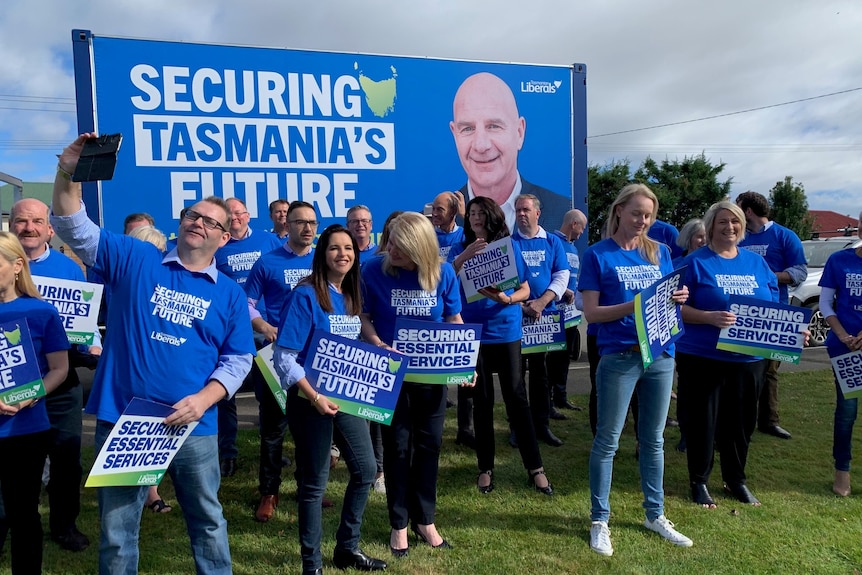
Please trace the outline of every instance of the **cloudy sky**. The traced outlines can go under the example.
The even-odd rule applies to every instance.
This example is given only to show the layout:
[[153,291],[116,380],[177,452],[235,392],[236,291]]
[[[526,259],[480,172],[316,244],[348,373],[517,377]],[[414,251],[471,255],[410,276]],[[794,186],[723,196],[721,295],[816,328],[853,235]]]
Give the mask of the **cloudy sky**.
[[[55,163],[53,157],[75,135],[74,98],[70,29],[85,28],[99,35],[477,60],[551,64],[585,63],[588,67],[588,106],[589,162],[600,164],[627,157],[635,169],[646,156],[675,159],[704,152],[713,163],[726,162],[725,175],[733,178],[733,194],[751,189],[765,193],[787,175],[805,186],[810,207],[856,216],[862,207],[859,180],[862,175],[862,38],[862,5],[856,0],[727,0],[720,2],[653,0],[611,0],[576,2],[569,0],[440,0],[422,3],[402,0],[235,1],[215,0],[92,0],[84,2],[53,0],[4,0],[0,22],[0,171],[31,181],[51,181]],[[757,111],[613,135],[606,134],[687,121],[763,107]]]

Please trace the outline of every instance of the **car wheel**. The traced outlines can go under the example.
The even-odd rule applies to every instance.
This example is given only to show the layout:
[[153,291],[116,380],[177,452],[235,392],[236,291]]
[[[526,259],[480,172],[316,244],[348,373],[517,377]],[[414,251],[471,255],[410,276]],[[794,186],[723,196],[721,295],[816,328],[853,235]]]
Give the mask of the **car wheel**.
[[824,344],[829,333],[830,328],[819,308],[819,303],[815,302],[805,306],[812,310],[812,315],[809,324],[810,337],[809,342],[809,346],[820,346]]

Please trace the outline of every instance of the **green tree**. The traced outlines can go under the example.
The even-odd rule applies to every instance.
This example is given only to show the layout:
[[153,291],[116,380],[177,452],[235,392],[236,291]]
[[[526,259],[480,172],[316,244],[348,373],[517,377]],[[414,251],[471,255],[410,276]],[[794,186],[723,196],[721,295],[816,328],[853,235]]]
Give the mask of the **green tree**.
[[601,239],[601,231],[607,218],[607,212],[620,190],[631,181],[630,165],[628,160],[618,160],[603,166],[592,164],[588,167],[588,180],[589,240],[590,245]]
[[803,185],[798,182],[792,182],[792,176],[786,176],[783,181],[778,181],[769,193],[770,213],[770,219],[792,230],[802,239],[810,239],[813,225],[813,217],[810,213],[806,196]]
[[647,184],[657,195],[659,202],[659,218],[679,228],[691,219],[702,217],[711,205],[728,197],[731,189],[732,177],[722,182],[718,179],[726,164],[720,163],[713,165],[703,153],[696,156],[684,157],[682,161],[665,159],[660,164],[648,156],[635,173],[633,180]]

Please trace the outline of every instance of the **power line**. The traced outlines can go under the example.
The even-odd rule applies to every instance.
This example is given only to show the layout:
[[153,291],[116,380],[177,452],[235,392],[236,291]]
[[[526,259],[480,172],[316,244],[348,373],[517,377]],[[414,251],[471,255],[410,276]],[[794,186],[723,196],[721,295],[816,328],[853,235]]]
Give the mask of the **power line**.
[[785,102],[726,113],[682,121],[614,132],[588,136],[589,139],[636,132],[691,123],[724,117],[742,114],[783,106],[849,93],[862,90],[862,87],[849,89]]
[[65,103],[75,103],[75,98],[57,97],[38,96],[28,95],[22,95],[0,94],[0,100],[23,101],[37,101],[42,102]]

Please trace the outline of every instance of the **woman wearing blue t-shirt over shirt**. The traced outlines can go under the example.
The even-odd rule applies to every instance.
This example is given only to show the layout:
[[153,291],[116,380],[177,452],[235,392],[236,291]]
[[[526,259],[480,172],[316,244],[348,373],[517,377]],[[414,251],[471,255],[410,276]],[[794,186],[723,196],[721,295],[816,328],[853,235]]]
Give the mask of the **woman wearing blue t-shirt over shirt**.
[[679,401],[687,416],[685,428],[688,466],[692,501],[711,510],[717,506],[708,490],[707,484],[713,467],[715,445],[719,448],[722,477],[727,491],[739,501],[756,506],[761,505],[746,485],[745,468],[750,440],[756,423],[758,399],[767,362],[761,358],[716,349],[720,330],[735,323],[736,317],[729,309],[728,299],[732,294],[772,301],[778,300],[777,278],[760,255],[737,247],[745,233],[745,216],[737,205],[726,200],[712,205],[703,218],[708,244],[687,256],[682,264],[687,266],[685,284],[691,286],[690,299],[681,309],[686,331],[677,344]]
[[[862,349],[862,291],[857,287],[862,276],[862,247],[842,250],[831,255],[827,261],[819,283],[822,288],[819,303],[822,312],[831,329],[826,344],[830,357],[834,357]],[[845,399],[836,379],[836,407],[834,417],[833,455],[835,462],[835,474],[833,490],[837,495],[845,497],[850,495],[851,490],[850,477],[851,441],[854,423],[857,415],[858,400],[854,398]],[[862,226],[857,233],[862,239]]]
[[[609,499],[613,461],[632,395],[638,393],[638,437],[640,444],[639,464],[646,517],[645,527],[678,546],[691,546],[693,541],[678,532],[664,514],[663,474],[664,470],[663,434],[670,400],[674,366],[673,345],[644,370],[639,347],[634,315],[634,296],[673,270],[669,249],[647,236],[647,231],[657,216],[658,199],[646,185],[632,183],[621,190],[609,211],[608,238],[593,245],[585,252],[578,288],[582,293],[584,317],[591,323],[599,323],[597,338],[600,357],[596,377],[597,399],[597,428],[590,456],[591,525],[589,546],[597,553],[608,556],[613,553],[608,524],[610,513]],[[687,288],[683,287],[672,294],[675,302],[684,303],[688,296]]]
[[386,562],[366,556],[359,548],[361,522],[376,468],[370,437],[365,420],[339,411],[339,406],[316,390],[307,379],[303,368],[313,333],[319,329],[332,333],[333,324],[338,326],[338,335],[355,339],[359,336],[361,304],[358,245],[346,228],[334,224],[321,233],[313,259],[311,275],[304,279],[287,295],[282,309],[274,355],[274,362],[282,384],[288,392],[287,413],[290,430],[296,444],[299,536],[304,574],[322,574],[321,540],[322,536],[321,506],[330,470],[330,456],[334,426],[340,431],[337,443],[350,475],[345,493],[333,560],[336,567],[343,569],[351,567],[366,571],[384,570]]
[[[11,534],[11,571],[13,575],[41,572],[43,549],[43,533],[40,515],[38,511],[42,472],[47,452],[50,426],[44,402],[36,399],[10,405],[0,401],[0,452],[4,460],[0,468],[0,482],[8,527]],[[26,318],[45,391],[49,394],[65,380],[69,368],[67,351],[70,347],[58,313],[54,306],[42,300],[30,274],[27,257],[17,238],[9,232],[0,232],[0,323],[21,322]]]
[[[425,216],[414,212],[406,212],[391,221],[387,251],[380,257],[367,261],[362,268],[363,284],[362,336],[365,341],[382,346],[390,346],[394,339],[394,326],[397,316],[434,322],[462,323],[459,284],[452,265],[441,260],[434,228]],[[391,530],[390,549],[395,557],[405,557],[408,551],[407,528],[409,521],[417,537],[434,548],[447,549],[451,547],[439,534],[435,525],[437,480],[446,402],[446,386],[404,382],[389,428],[384,428],[384,464],[387,500]]]
[[[518,288],[503,292],[488,288],[480,291],[487,297],[472,303],[466,303],[466,296],[461,289],[464,322],[482,324],[482,335],[477,367],[477,380],[474,395],[474,422],[478,468],[477,490],[486,495],[494,489],[493,474],[495,455],[493,416],[494,398],[493,374],[497,372],[507,413],[517,441],[523,463],[528,472],[529,485],[546,495],[553,495],[553,489],[545,475],[526,391],[520,376],[521,362],[520,348],[522,315],[519,303],[529,299],[530,290],[528,282],[524,279]],[[466,261],[478,254],[490,243],[510,235],[502,209],[491,198],[476,196],[466,206],[467,219],[463,243],[452,245],[448,259],[453,260],[456,271],[460,271]],[[514,250],[520,278],[526,279],[527,270],[519,250]]]

